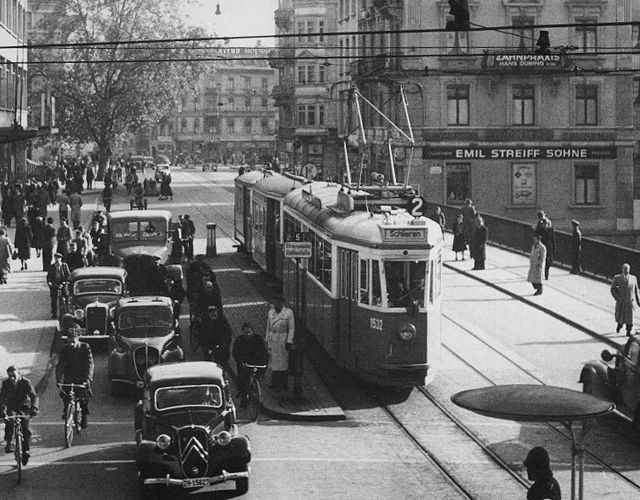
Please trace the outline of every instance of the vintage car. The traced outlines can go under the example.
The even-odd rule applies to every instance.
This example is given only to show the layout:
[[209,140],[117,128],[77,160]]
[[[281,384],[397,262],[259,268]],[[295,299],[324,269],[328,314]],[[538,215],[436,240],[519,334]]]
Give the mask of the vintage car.
[[583,392],[608,399],[614,402],[618,411],[632,420],[635,429],[640,432],[640,334],[630,336],[627,343],[615,353],[605,349],[601,354],[602,360],[595,360],[585,363],[580,375],[579,382],[583,384]]
[[111,333],[111,314],[114,310],[116,302],[126,294],[126,271],[120,268],[106,267],[92,267],[76,269],[70,276],[66,297],[62,297],[59,322],[59,330],[63,338],[67,336],[70,329],[79,329],[81,339],[107,339]]
[[109,340],[108,375],[114,394],[118,394],[123,385],[142,387],[144,374],[149,367],[162,363],[182,361],[184,356],[178,322],[174,320],[172,300],[168,297],[152,296],[138,296],[119,299],[115,308],[112,333]]
[[167,489],[172,487],[184,490],[199,488],[229,481],[235,481],[236,494],[245,494],[249,487],[249,463],[251,459],[250,443],[247,437],[239,433],[235,420],[235,409],[230,394],[230,389],[220,366],[212,362],[197,361],[154,366],[147,371],[144,378],[143,398],[135,408],[136,463],[141,484],[146,488]]

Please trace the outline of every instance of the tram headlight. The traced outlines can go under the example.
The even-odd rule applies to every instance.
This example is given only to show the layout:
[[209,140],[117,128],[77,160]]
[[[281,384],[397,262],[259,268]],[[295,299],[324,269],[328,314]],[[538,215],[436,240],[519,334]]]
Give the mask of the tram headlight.
[[156,441],[157,447],[163,450],[167,449],[170,446],[171,442],[171,437],[166,434],[162,434],[157,437]]
[[415,337],[416,333],[416,328],[413,324],[407,323],[402,326],[399,332],[399,335],[401,339],[405,341],[409,341],[413,339]]
[[85,312],[84,309],[80,308],[79,308],[74,311],[74,317],[78,320],[83,320],[85,316]]

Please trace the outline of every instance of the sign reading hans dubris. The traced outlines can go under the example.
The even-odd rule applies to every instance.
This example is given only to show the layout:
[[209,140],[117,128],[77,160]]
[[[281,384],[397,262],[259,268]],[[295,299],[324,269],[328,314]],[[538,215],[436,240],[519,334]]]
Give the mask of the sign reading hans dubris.
[[616,147],[602,146],[579,146],[575,147],[569,146],[542,145],[538,146],[514,146],[484,145],[476,147],[428,146],[423,147],[423,158],[428,159],[453,160],[511,160],[516,159],[539,160],[575,160],[616,159]]

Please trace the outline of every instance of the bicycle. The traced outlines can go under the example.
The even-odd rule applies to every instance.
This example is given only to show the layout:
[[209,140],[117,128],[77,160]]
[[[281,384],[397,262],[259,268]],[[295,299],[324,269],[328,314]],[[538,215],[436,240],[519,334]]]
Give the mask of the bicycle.
[[249,379],[246,393],[241,394],[241,405],[246,402],[246,407],[249,420],[254,422],[258,419],[261,406],[261,387],[259,379],[258,370],[265,369],[267,365],[254,365],[243,363],[243,367],[250,370],[249,373]]
[[31,417],[25,414],[16,414],[14,415],[9,415],[5,416],[5,420],[13,420],[13,435],[12,440],[15,442],[14,455],[17,465],[17,471],[18,475],[17,480],[18,485],[21,481],[23,464],[23,440],[22,419],[29,420]]
[[87,388],[87,384],[71,384],[58,383],[57,386],[62,389],[69,388],[67,393],[69,400],[66,405],[65,413],[64,426],[65,448],[71,448],[75,433],[80,433],[83,414],[82,405],[80,400],[75,398],[75,388]]

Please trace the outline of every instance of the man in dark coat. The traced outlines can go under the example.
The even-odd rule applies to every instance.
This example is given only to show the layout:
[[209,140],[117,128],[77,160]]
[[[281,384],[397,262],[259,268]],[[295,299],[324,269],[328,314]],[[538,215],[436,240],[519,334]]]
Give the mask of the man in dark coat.
[[186,292],[183,287],[181,280],[175,280],[169,277],[166,281],[169,297],[173,300],[173,305],[174,319],[179,320],[180,315],[181,311],[181,306],[186,296]]
[[78,268],[86,267],[87,262],[84,256],[74,240],[70,245],[70,250],[65,259],[71,273]]
[[[264,339],[260,336],[254,333],[253,327],[250,323],[246,322],[242,324],[242,333],[234,340],[232,354],[237,366],[239,395],[243,396],[247,395],[248,386],[252,369],[245,367],[245,364],[257,366],[266,366],[269,359],[269,353]],[[246,405],[244,398],[240,406]],[[259,373],[264,371],[260,369]]]
[[43,271],[48,272],[51,265],[53,250],[56,244],[56,230],[53,224],[53,218],[48,217],[45,224],[42,229],[42,238],[41,242],[42,246],[42,257]]
[[485,270],[486,250],[486,244],[488,236],[488,230],[484,224],[484,220],[480,214],[476,214],[475,218],[477,226],[473,238],[473,246],[474,270]]
[[194,239],[196,230],[194,224],[191,220],[189,215],[184,215],[183,222],[181,226],[183,242],[184,250],[185,255],[188,261],[193,260],[194,256]]
[[582,272],[581,263],[581,252],[582,234],[579,228],[580,223],[575,219],[571,221],[573,231],[572,229],[571,250],[571,261],[572,265],[571,274],[578,274]]
[[547,250],[544,273],[545,277],[545,280],[548,280],[549,274],[549,270],[552,264],[555,251],[555,233],[550,220],[543,211],[538,211],[537,214],[538,218],[538,222],[534,231],[534,235],[539,235],[541,242]]
[[47,283],[50,289],[51,309],[52,318],[57,317],[58,307],[58,293],[68,281],[70,276],[70,271],[68,265],[62,261],[63,257],[61,253],[56,252],[55,256],[55,262],[51,266],[47,275]]
[[[86,429],[87,423],[87,415],[89,414],[88,401],[91,394],[91,383],[93,379],[94,369],[94,362],[92,352],[88,343],[81,342],[79,336],[79,330],[75,329],[69,329],[69,343],[64,346],[59,356],[58,362],[56,366],[56,377],[57,383],[87,385],[86,389],[80,388],[76,388],[75,393],[82,406],[82,414],[81,427]],[[66,419],[66,407],[69,401],[68,390],[62,388],[60,395],[63,401],[63,419]]]
[[[3,381],[0,388],[0,419],[4,418],[7,414],[27,414],[33,417],[37,415],[39,411],[39,398],[30,380],[22,377],[19,370],[14,366],[9,366],[7,370],[8,378]],[[28,419],[22,419],[23,448],[22,464],[26,466],[30,456],[30,445],[31,433]],[[11,443],[13,432],[13,421],[7,420],[5,423],[5,453],[12,453],[12,448]]]
[[206,313],[202,318],[199,323],[198,331],[201,345],[207,358],[221,365],[226,368],[230,355],[230,350],[233,336],[230,324],[223,312],[222,307],[213,306],[209,306]]
[[529,489],[527,495],[527,500],[561,500],[561,491],[558,483],[553,476],[550,466],[550,460],[547,451],[541,447],[534,447],[528,454],[524,462],[527,472],[529,480],[534,481],[533,485]]

